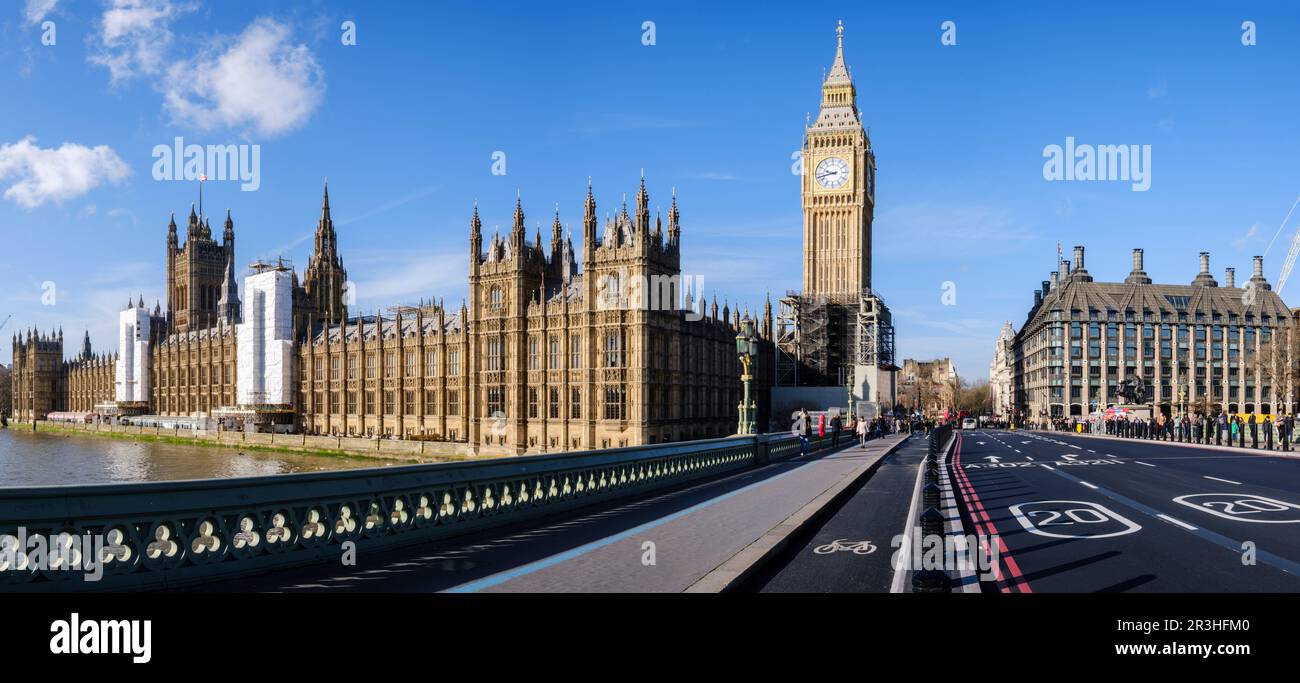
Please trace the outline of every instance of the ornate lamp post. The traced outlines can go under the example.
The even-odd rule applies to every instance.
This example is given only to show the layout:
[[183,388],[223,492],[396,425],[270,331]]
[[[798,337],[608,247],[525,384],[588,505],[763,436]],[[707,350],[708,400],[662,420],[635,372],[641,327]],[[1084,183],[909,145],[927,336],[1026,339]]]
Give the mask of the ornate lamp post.
[[756,405],[751,398],[752,364],[758,352],[757,346],[757,340],[754,334],[754,322],[746,317],[741,324],[741,329],[736,338],[736,349],[742,365],[742,374],[743,396],[739,408],[739,421],[737,435],[751,435],[756,433],[755,419],[756,415]]

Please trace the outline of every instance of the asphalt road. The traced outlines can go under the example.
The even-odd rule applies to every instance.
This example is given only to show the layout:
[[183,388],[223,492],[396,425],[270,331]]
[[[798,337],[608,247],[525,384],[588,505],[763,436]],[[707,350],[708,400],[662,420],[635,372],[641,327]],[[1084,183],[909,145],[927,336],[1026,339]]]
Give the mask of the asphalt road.
[[892,539],[905,532],[906,518],[919,467],[927,452],[927,441],[923,435],[911,439],[883,460],[869,477],[858,483],[849,497],[827,512],[824,520],[792,538],[789,547],[742,587],[742,591],[833,593],[868,592],[889,593],[894,571],[890,561],[894,550]]
[[1300,592],[1300,458],[1074,435],[1069,433],[990,430],[961,431],[951,470],[967,533],[1000,536],[999,580],[984,583],[985,589],[1007,592]]

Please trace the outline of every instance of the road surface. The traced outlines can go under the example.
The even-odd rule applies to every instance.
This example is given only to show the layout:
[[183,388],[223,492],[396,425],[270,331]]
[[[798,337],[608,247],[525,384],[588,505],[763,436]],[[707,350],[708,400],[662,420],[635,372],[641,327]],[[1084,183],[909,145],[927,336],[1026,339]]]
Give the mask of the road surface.
[[1300,458],[1051,432],[977,430],[960,432],[950,469],[968,534],[998,534],[1003,542],[998,581],[985,583],[984,589],[1006,592],[1300,592]]

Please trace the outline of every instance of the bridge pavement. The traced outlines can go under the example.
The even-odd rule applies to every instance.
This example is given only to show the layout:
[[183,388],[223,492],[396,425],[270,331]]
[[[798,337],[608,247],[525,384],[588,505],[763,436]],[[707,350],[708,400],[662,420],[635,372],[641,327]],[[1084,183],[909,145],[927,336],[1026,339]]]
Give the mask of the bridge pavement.
[[892,435],[860,447],[855,442],[844,448],[791,458],[716,479],[630,501],[593,507],[523,525],[358,557],[355,566],[319,565],[243,579],[211,583],[191,590],[205,591],[340,592],[680,592],[697,585],[721,587],[737,569],[761,554],[752,550],[791,526],[790,520],[802,518],[832,493],[846,488],[904,440],[906,435]]

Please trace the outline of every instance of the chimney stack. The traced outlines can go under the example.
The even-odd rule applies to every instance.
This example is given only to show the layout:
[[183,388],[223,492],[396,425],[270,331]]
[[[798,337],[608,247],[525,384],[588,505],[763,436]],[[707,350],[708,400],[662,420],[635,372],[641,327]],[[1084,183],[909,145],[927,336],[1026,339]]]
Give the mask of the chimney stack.
[[1125,280],[1126,284],[1151,284],[1151,280],[1144,271],[1144,250],[1141,248],[1134,248],[1132,252],[1132,270]]
[[1051,283],[1048,281],[1042,281],[1042,286],[1041,291],[1045,297],[1051,290]]
[[1076,245],[1074,248],[1074,271],[1078,272],[1085,270],[1084,261],[1084,246],[1080,245]]
[[1041,305],[1043,297],[1042,290],[1034,290],[1034,304],[1035,308]]
[[1210,253],[1204,251],[1199,253],[1200,270],[1198,274],[1191,283],[1194,286],[1198,285],[1201,286],[1218,287],[1218,283],[1214,279],[1210,273]]
[[1050,273],[1050,282],[1053,289],[1057,288],[1059,284],[1059,274],[1056,270]]
[[1235,268],[1231,267],[1225,268],[1225,285],[1223,286],[1230,288],[1235,287]]
[[1258,255],[1253,257],[1253,274],[1249,282],[1248,286],[1258,288],[1265,290],[1271,290],[1271,287],[1264,276],[1263,267],[1263,257]]

